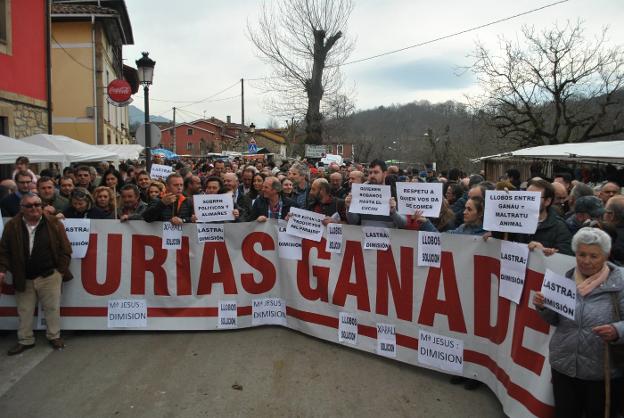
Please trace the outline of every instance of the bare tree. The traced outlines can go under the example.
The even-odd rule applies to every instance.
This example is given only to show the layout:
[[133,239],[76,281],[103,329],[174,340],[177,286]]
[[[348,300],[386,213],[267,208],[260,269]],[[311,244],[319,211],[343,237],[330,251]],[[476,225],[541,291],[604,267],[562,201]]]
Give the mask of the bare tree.
[[321,101],[325,98],[334,98],[340,93],[343,80],[339,65],[345,62],[353,48],[353,43],[345,38],[344,34],[353,6],[352,0],[274,0],[263,4],[257,29],[248,26],[249,36],[264,60],[273,66],[274,75],[266,80],[266,90],[278,98],[268,102],[272,112],[279,116],[299,116],[305,114],[306,130],[306,144],[322,144],[322,124]]
[[483,94],[471,98],[472,106],[483,111],[500,137],[510,140],[521,146],[530,146],[587,141],[606,137],[624,132],[624,121],[619,117],[622,110],[622,88],[624,80],[624,58],[621,47],[607,47],[606,28],[592,41],[585,37],[581,21],[561,27],[557,26],[538,32],[532,27],[522,27],[523,43],[500,39],[500,55],[495,54],[478,43],[473,56],[475,61],[472,70],[476,75],[483,89]]

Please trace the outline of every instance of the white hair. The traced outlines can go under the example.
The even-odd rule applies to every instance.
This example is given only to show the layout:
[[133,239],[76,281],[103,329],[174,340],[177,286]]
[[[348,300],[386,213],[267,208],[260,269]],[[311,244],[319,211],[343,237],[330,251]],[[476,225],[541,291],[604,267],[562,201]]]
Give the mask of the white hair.
[[591,227],[583,227],[572,237],[572,250],[576,253],[579,245],[583,244],[588,245],[599,245],[605,255],[609,256],[611,248],[611,237],[604,231],[600,229]]

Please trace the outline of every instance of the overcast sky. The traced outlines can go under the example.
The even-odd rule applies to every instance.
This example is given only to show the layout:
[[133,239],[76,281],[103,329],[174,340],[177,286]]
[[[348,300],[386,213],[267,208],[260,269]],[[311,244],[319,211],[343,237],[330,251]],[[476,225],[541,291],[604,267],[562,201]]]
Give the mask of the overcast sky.
[[[150,114],[172,118],[172,106],[184,108],[176,115],[178,120],[192,120],[204,114],[225,120],[229,114],[234,122],[241,122],[240,84],[237,80],[260,78],[270,74],[270,68],[259,59],[247,33],[247,22],[256,22],[261,2],[256,0],[126,0],[133,29],[135,44],[124,48],[124,57],[132,67],[142,51],[150,51],[150,57],[156,61],[154,83],[150,90]],[[604,26],[609,26],[611,44],[624,44],[624,0],[571,0],[564,3],[502,23],[420,47],[360,63],[344,66],[347,84],[354,87],[357,109],[366,109],[384,105],[409,103],[418,100],[441,102],[449,99],[463,101],[465,95],[479,89],[469,71],[458,77],[459,68],[470,65],[470,54],[477,39],[495,49],[500,35],[513,39],[517,38],[522,24],[529,24],[539,29],[582,19],[588,36],[596,36]],[[356,41],[350,60],[356,60],[437,38],[550,4],[557,0],[448,0],[426,1],[400,0],[354,0],[355,6],[346,33]],[[245,123],[255,122],[258,127],[266,126],[271,117],[263,107],[263,97],[257,81],[247,81],[245,85]],[[194,104],[188,102],[202,100],[235,84],[232,88],[207,101]],[[134,104],[143,109],[142,94],[137,94]],[[283,125],[281,118],[276,121]]]

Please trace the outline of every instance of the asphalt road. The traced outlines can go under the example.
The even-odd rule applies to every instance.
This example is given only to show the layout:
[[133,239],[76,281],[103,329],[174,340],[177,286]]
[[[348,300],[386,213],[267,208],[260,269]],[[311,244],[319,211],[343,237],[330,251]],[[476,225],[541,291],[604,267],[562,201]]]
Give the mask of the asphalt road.
[[37,347],[10,358],[5,353],[16,341],[15,332],[0,332],[0,416],[8,418],[47,417],[201,417],[205,416],[260,417],[505,417],[495,396],[484,385],[474,392],[448,384],[449,376],[383,358],[277,327],[265,327],[232,331],[206,332],[65,332],[66,349],[55,353],[48,345],[44,334],[37,333]]

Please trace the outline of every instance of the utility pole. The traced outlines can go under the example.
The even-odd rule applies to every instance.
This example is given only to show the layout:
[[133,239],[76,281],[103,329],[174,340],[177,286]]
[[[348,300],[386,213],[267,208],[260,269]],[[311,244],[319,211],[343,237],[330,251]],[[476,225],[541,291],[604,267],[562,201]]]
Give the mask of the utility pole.
[[244,96],[244,80],[242,77],[241,80],[241,125],[243,126],[245,125]]
[[177,153],[176,142],[176,130],[177,132],[176,125],[176,107],[173,107],[173,123],[172,142],[172,151],[175,153]]

